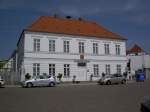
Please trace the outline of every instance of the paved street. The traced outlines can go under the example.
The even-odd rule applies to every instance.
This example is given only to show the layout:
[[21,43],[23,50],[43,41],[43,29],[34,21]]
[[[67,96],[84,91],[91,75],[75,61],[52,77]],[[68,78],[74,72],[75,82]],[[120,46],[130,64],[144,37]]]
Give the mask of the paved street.
[[0,112],[139,112],[139,108],[140,108],[139,104],[142,98],[146,95],[150,95],[150,81],[146,81],[148,82],[140,83],[129,83],[126,85],[107,85],[101,86],[96,84],[70,85],[60,85],[56,87],[52,88],[48,87],[38,88],[18,88],[14,87],[4,88],[0,88]]

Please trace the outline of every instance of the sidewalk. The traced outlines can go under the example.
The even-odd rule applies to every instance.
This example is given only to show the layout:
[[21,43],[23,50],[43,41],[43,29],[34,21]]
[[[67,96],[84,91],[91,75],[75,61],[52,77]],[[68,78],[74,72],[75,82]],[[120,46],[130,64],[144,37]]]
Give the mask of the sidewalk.
[[18,88],[22,86],[20,85],[6,85],[3,87],[10,88]]
[[[72,86],[85,85],[97,85],[97,81],[91,81],[93,82],[87,81],[82,81],[78,83],[66,82],[62,82],[56,85],[60,87],[61,86]],[[5,85],[6,88],[11,88],[16,87],[17,88],[21,87],[21,85]],[[128,81],[126,82],[127,84],[131,83],[135,83],[137,81],[133,80]]]

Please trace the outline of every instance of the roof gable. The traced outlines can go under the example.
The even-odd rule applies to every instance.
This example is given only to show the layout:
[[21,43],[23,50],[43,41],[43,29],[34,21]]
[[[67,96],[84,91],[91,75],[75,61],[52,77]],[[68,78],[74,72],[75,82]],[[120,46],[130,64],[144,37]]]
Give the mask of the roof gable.
[[135,44],[129,51],[129,53],[141,53],[145,51],[139,46],[139,45]]

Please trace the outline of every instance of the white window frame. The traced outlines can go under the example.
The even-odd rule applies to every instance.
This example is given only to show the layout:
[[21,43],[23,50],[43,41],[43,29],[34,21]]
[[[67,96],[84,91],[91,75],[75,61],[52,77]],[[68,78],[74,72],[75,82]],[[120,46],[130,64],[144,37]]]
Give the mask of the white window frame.
[[105,54],[108,55],[110,54],[110,45],[108,44],[104,44],[104,46]]
[[94,64],[93,66],[94,76],[99,76],[99,65],[98,64]]
[[40,63],[33,63],[33,76],[39,76],[40,74]]
[[120,55],[120,49],[121,51],[120,46],[121,45],[117,45],[115,46],[116,48],[116,55]]
[[116,66],[116,70],[117,74],[121,74],[121,65],[117,64]]
[[51,76],[55,76],[56,71],[55,66],[55,64],[49,64],[49,75]]
[[34,39],[33,46],[34,44],[33,48],[34,46],[34,51],[36,52],[40,51],[40,39]]
[[98,54],[98,43],[93,43],[93,54]]
[[70,42],[66,40],[64,42],[64,53],[69,53],[70,49],[69,50],[70,45]]
[[84,53],[84,42],[79,42],[79,53]]
[[70,77],[70,64],[64,64],[64,77],[67,77],[65,78]]
[[49,52],[55,52],[55,40],[49,40]]
[[105,67],[106,75],[110,75],[111,73],[111,68],[110,64],[106,64]]

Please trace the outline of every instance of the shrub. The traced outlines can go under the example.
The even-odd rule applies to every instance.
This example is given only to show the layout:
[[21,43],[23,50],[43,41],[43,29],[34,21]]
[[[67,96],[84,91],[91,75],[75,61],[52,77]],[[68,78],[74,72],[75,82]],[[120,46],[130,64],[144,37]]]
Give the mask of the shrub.
[[28,72],[25,76],[25,80],[29,80],[31,77],[31,76]]

